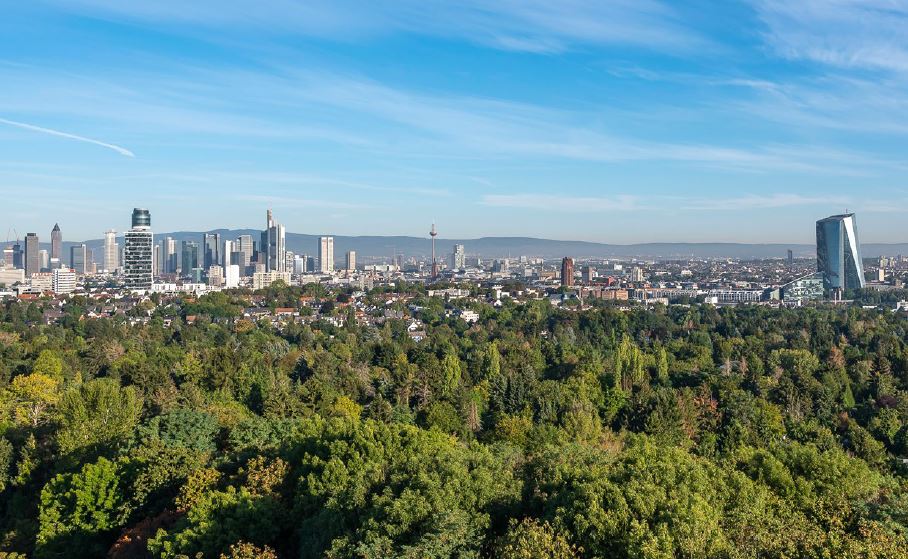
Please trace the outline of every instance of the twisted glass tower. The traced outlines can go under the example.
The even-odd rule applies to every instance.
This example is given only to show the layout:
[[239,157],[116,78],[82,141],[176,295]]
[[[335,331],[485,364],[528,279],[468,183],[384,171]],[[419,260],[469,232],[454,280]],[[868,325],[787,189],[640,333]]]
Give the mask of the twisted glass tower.
[[824,288],[828,293],[833,292],[840,294],[846,290],[861,288],[865,287],[865,281],[855,218],[853,213],[831,216],[816,222],[817,257],[818,271],[822,274]]

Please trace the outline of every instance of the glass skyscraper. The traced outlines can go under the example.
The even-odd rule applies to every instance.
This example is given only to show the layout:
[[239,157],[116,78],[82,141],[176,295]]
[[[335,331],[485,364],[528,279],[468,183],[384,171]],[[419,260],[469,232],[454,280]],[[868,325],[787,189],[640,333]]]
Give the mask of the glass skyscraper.
[[193,241],[183,241],[182,246],[181,273],[184,276],[191,276],[193,269],[200,268],[199,253],[199,244]]
[[818,272],[822,273],[824,289],[829,293],[834,292],[840,294],[846,290],[861,288],[865,287],[865,282],[856,223],[854,213],[831,216],[816,222],[816,231]]
[[83,275],[87,273],[88,269],[88,253],[87,246],[83,243],[70,247],[70,267],[78,274]]
[[274,221],[271,209],[268,209],[266,214],[267,218],[267,227],[261,234],[261,242],[258,263],[265,265],[265,271],[285,271],[286,267],[285,254],[285,230],[284,226]]
[[202,266],[206,271],[209,267],[221,264],[220,249],[220,234],[216,233],[205,233],[203,237],[203,253]]

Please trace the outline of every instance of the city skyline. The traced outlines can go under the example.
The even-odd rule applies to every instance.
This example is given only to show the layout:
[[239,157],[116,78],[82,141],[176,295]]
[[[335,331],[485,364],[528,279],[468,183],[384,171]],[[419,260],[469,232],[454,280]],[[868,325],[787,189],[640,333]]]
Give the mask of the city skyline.
[[[108,254],[116,244],[116,231],[105,231],[104,257],[107,270],[101,270],[105,288],[123,288],[129,292],[150,293],[217,290],[251,286],[253,290],[264,289],[279,281],[287,285],[314,283],[355,282],[362,290],[377,279],[408,278],[432,284],[439,281],[477,279],[493,282],[518,277],[545,282],[556,280],[561,289],[579,288],[582,300],[584,286],[595,299],[627,300],[631,295],[643,301],[670,301],[672,297],[701,297],[705,293],[697,283],[683,280],[694,275],[693,269],[708,261],[710,278],[705,301],[725,304],[782,302],[799,307],[803,301],[842,301],[844,296],[869,286],[879,291],[904,286],[902,278],[886,276],[899,273],[907,260],[903,254],[870,258],[871,285],[868,281],[855,213],[837,214],[816,221],[816,271],[811,273],[802,260],[796,267],[792,249],[786,249],[787,267],[775,266],[771,261],[784,262],[778,255],[744,264],[736,273],[752,274],[755,266],[763,270],[763,279],[754,290],[752,281],[718,280],[713,266],[742,265],[732,259],[717,260],[687,259],[662,258],[647,260],[633,257],[627,270],[622,259],[560,256],[560,270],[546,270],[546,259],[525,254],[483,261],[482,254],[472,253],[468,262],[465,244],[454,243],[448,259],[437,260],[437,226],[433,222],[430,231],[431,258],[420,261],[421,250],[409,258],[405,267],[395,247],[390,265],[382,258],[359,269],[356,263],[356,249],[347,249],[343,268],[338,270],[334,260],[335,242],[332,236],[318,236],[318,265],[306,254],[299,256],[287,247],[286,232],[269,208],[257,250],[251,234],[238,234],[234,242],[218,232],[193,233],[201,241],[184,238],[179,240],[165,234],[162,241],[155,244],[151,213],[148,208],[133,208],[130,229],[125,232],[121,267],[110,271]],[[71,243],[68,267],[41,248],[37,234],[27,234],[24,255],[19,244],[4,247],[0,271],[3,287],[11,283],[18,294],[37,295],[47,290],[61,296],[88,287],[99,271],[87,243]],[[670,268],[656,271],[655,277],[666,277],[673,266],[682,280],[646,285],[641,265]],[[52,229],[51,250],[59,254],[63,246],[62,231],[57,222]],[[599,276],[595,265],[606,266],[614,275]],[[562,253],[574,253],[571,246],[561,245]],[[176,242],[180,242],[180,258],[177,266]],[[717,282],[733,288],[716,289]],[[614,286],[620,280],[625,287]]]
[[[814,243],[724,243],[671,241],[651,243],[597,243],[592,241],[548,239],[540,237],[503,237],[466,238],[439,237],[438,261],[456,269],[451,251],[460,251],[461,262],[467,254],[465,242],[469,244],[471,256],[512,257],[519,255],[558,257],[564,252],[590,257],[786,258],[790,254],[802,258],[813,252]],[[161,232],[155,243],[158,272],[165,273],[181,267],[182,245],[188,242],[197,246],[198,269],[206,269],[215,262],[224,263],[224,255],[242,266],[247,267],[255,253],[253,238],[257,238],[269,248],[268,266],[282,261],[291,272],[292,262],[277,258],[278,252],[305,256],[312,250],[316,256],[321,252],[323,239],[334,239],[335,235],[289,232],[275,219],[270,208],[266,213],[266,229],[234,229],[222,227],[210,230],[188,230]],[[374,235],[354,236],[336,235],[342,240],[341,255],[349,250],[360,251],[369,258],[389,258],[386,248],[396,253],[399,248],[411,256],[427,257],[432,262],[432,234],[436,229],[433,223],[428,236],[409,235],[405,236]],[[102,237],[82,239],[61,238],[59,224],[55,222],[50,241],[39,234],[37,238],[42,267],[47,267],[55,239],[63,244],[67,257],[59,263],[70,264],[70,247],[87,244],[89,254],[101,269],[111,269],[105,264],[118,260],[117,247],[121,248],[128,229],[118,234],[115,229],[105,230]],[[871,257],[908,253],[908,243],[885,243],[863,242],[872,247]],[[512,248],[487,249],[489,245],[516,243]],[[381,251],[363,247],[361,243],[368,245],[381,244]],[[7,249],[17,243],[15,234],[6,244]],[[602,253],[609,248],[626,250],[618,253]],[[18,243],[25,243],[20,234]],[[287,236],[294,240],[288,245]],[[817,220],[824,221],[838,216]]]
[[434,217],[450,237],[527,236],[624,244],[661,241],[810,243],[812,231],[799,225],[847,209],[861,213],[864,242],[907,242],[899,215],[908,209],[908,188],[902,178],[908,111],[892,100],[908,89],[904,61],[908,50],[899,28],[908,15],[906,8],[879,2],[787,5],[771,0],[712,5],[710,19],[699,17],[699,7],[655,1],[610,4],[571,2],[555,10],[545,3],[433,3],[432,10],[404,0],[378,8],[368,3],[265,5],[248,14],[241,6],[199,2],[188,11],[172,0],[138,6],[99,0],[47,1],[11,5],[0,25],[5,42],[0,43],[0,192],[7,201],[0,210],[0,221],[18,232],[45,231],[48,199],[71,212],[61,227],[69,239],[95,239],[106,227],[129,228],[118,217],[138,203],[156,208],[158,230],[257,228],[259,212],[274,206],[288,231],[358,235],[419,235]]

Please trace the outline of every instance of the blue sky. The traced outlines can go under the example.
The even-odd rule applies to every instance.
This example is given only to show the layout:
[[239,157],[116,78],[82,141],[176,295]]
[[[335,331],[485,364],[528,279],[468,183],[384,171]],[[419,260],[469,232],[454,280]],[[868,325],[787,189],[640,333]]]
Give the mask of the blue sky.
[[857,212],[863,242],[906,242],[908,106],[908,2],[900,0],[607,1],[550,0],[259,1],[6,0],[0,28],[0,225],[47,236],[58,221],[67,239],[98,238],[106,228],[125,229],[133,206],[150,208],[155,231],[261,227],[266,207],[293,233],[425,235],[434,218],[443,237],[530,236],[623,243],[665,241],[812,242],[814,220],[847,209]]

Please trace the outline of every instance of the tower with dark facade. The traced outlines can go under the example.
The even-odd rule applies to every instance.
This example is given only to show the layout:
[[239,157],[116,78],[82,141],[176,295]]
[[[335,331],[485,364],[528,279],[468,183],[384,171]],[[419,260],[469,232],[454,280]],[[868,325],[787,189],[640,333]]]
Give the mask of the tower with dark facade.
[[40,241],[37,233],[28,233],[25,238],[24,268],[26,277],[31,277],[32,275],[41,271]]

